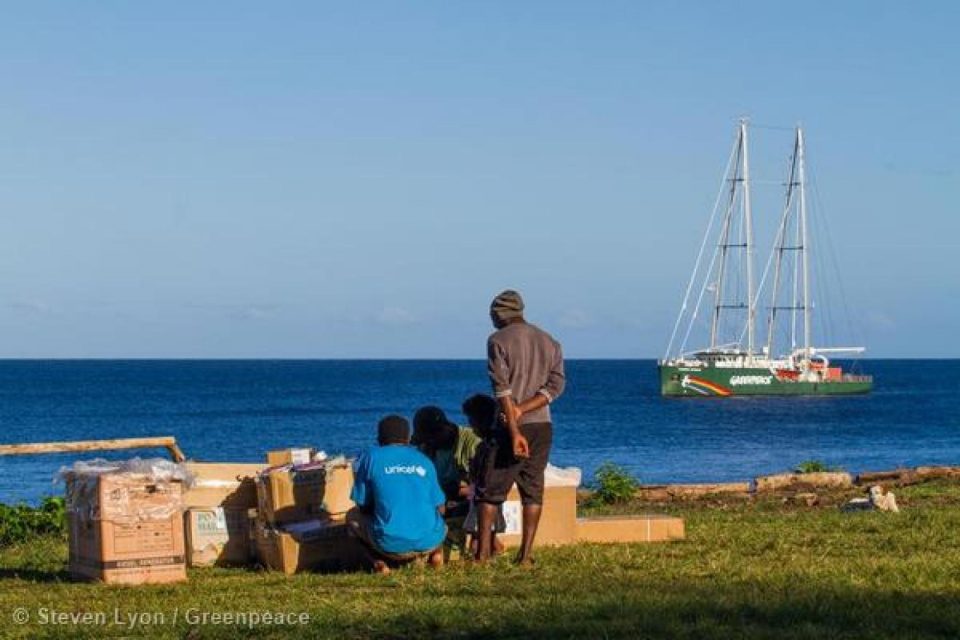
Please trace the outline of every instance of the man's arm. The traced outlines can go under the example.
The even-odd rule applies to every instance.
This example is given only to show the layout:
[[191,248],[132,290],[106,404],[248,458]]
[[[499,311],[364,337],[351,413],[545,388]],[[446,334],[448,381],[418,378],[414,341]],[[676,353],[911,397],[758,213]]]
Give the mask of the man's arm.
[[529,443],[520,431],[520,420],[523,414],[519,406],[512,397],[501,397],[499,401],[501,412],[504,417],[505,425],[510,435],[514,456],[518,458],[525,458],[529,457]]
[[519,429],[519,421],[522,414],[513,397],[513,392],[509,384],[509,371],[505,354],[500,346],[494,340],[488,340],[487,350],[488,354],[488,373],[494,393],[505,419],[505,425],[509,432],[513,446],[514,455],[518,457],[529,457],[529,445]]
[[501,346],[492,339],[488,339],[487,348],[487,364],[488,374],[495,398],[499,401],[511,398],[513,392],[510,386],[509,377],[509,369],[506,356]]
[[354,465],[354,483],[351,492],[351,500],[363,511],[368,510],[371,496],[368,490],[369,472],[369,458],[368,454],[362,454],[356,461]]
[[506,356],[501,346],[489,338],[487,345],[487,362],[488,374],[494,394],[505,418],[505,425],[512,434],[518,431],[518,424],[515,419],[516,404],[513,400],[513,393],[509,381],[509,371]]
[[565,374],[562,348],[560,344],[554,340],[554,356],[552,364],[545,383],[538,391],[538,395],[544,396],[548,403],[552,403],[561,396],[565,389]]
[[550,403],[548,397],[539,391],[535,395],[518,405],[519,410],[521,415],[532,412],[545,406]]
[[430,485],[430,497],[439,514],[442,516],[446,513],[446,495],[444,491],[440,486],[434,465],[432,463],[424,466],[426,470],[426,480]]

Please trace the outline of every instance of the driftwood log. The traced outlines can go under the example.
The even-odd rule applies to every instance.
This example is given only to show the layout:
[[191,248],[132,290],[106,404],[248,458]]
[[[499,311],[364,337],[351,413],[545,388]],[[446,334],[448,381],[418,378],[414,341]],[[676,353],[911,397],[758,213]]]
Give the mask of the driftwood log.
[[739,483],[682,484],[658,485],[641,485],[635,494],[638,498],[651,501],[659,501],[693,499],[714,495],[749,497],[750,493],[750,485],[746,482]]
[[854,481],[859,485],[870,484],[874,484],[886,482],[897,482],[909,474],[914,472],[910,469],[903,468],[893,470],[872,472],[868,471],[859,473]]
[[939,478],[960,478],[960,467],[954,466],[921,466],[916,468],[903,468],[890,471],[866,472],[859,473],[855,482],[859,485],[870,485],[875,484],[901,486],[916,484]]
[[[635,494],[636,498],[651,502],[665,502],[698,499],[713,496],[728,498],[749,498],[758,494],[778,493],[787,495],[789,500],[810,505],[815,504],[820,500],[815,491],[846,490],[859,486],[882,485],[893,485],[900,486],[920,483],[939,478],[960,478],[960,466],[922,466],[915,468],[903,468],[885,471],[869,471],[860,473],[855,476],[844,472],[784,473],[757,477],[752,484],[747,482],[691,484],[658,484],[640,485]],[[588,488],[578,489],[578,499],[582,501],[589,499],[594,493]]]
[[0,455],[28,455],[39,454],[115,450],[142,448],[166,448],[174,462],[182,462],[186,459],[173,436],[164,437],[129,438],[121,439],[37,443],[12,444],[0,445]]
[[853,477],[847,472],[814,472],[812,473],[786,473],[757,477],[755,481],[755,489],[757,493],[763,493],[787,490],[812,489],[845,489],[853,487]]

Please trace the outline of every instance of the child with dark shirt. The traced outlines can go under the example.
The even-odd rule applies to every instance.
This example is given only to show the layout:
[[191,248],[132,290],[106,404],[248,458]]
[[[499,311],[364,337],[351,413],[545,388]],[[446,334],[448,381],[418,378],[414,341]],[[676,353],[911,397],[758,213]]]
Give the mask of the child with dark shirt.
[[[498,444],[497,437],[499,405],[493,397],[483,394],[476,394],[465,401],[462,406],[462,411],[467,418],[471,427],[481,440],[471,461],[469,472],[469,480],[471,485],[470,498],[470,509],[464,524],[464,529],[472,538],[470,546],[473,554],[475,555],[478,538],[476,509],[472,499],[477,487],[482,487],[489,469],[495,461]],[[501,504],[490,533],[491,539],[491,548],[496,553],[503,551],[503,545],[497,538],[496,533],[504,533],[506,526]]]

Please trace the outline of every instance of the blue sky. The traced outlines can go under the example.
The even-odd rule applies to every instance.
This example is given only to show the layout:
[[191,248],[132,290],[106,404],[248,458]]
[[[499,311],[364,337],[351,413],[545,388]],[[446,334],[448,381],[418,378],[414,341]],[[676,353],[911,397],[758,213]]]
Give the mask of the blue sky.
[[[527,299],[530,318],[558,335],[570,357],[655,357],[664,351],[739,117],[787,128],[802,120],[857,334],[875,356],[960,356],[951,335],[960,322],[958,187],[960,183],[960,51],[954,41],[960,6],[952,2],[664,3],[619,2],[59,3],[7,4],[0,29],[0,355],[7,357],[482,357],[490,297],[505,286],[519,288]],[[757,128],[754,135],[757,217],[775,217],[790,132]]]

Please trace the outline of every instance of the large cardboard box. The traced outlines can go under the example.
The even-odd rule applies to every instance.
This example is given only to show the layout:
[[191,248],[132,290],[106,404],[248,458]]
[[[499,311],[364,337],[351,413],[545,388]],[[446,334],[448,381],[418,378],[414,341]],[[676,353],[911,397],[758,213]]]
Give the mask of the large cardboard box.
[[256,508],[257,504],[257,492],[255,482],[256,475],[268,466],[261,463],[201,463],[189,462],[184,465],[194,477],[193,485],[183,493],[184,507],[220,507],[242,509]]
[[[547,485],[544,490],[543,509],[535,542],[538,545],[554,546],[573,543],[576,539],[577,500],[577,486],[553,486]],[[499,537],[506,546],[518,546],[521,541],[522,508],[520,496],[514,486],[503,505],[506,527],[506,532]]]
[[233,507],[194,507],[187,510],[184,516],[188,563],[191,567],[238,566],[249,564],[252,560],[250,540],[251,535],[248,509],[241,509]]
[[[544,474],[544,490],[543,507],[535,544],[553,546],[573,543],[576,539],[577,493],[581,475],[580,470],[576,468],[560,468],[548,464]],[[503,505],[504,516],[506,523],[506,531],[500,538],[506,546],[520,545],[522,538],[522,507],[520,494],[514,485]]]
[[124,584],[163,583],[186,580],[184,535],[181,503],[182,487],[179,481],[158,481],[149,475],[127,472],[97,474],[67,474],[67,492],[69,555],[69,569],[74,578]]
[[255,524],[255,540],[258,558],[265,568],[289,574],[307,571],[326,571],[330,572],[359,570],[366,566],[367,556],[360,541],[350,533],[348,523],[341,521],[313,520],[292,524],[282,528],[270,525],[261,519]]
[[634,516],[608,517],[599,517],[579,519],[576,523],[576,536],[578,541],[619,543],[626,542],[658,542],[684,539],[685,535],[684,520],[678,517],[662,515],[636,515]]
[[262,519],[269,524],[283,524],[323,517],[342,519],[354,505],[350,498],[353,482],[353,472],[350,463],[334,464],[318,462],[307,465],[287,466],[267,469],[257,476],[257,487],[258,507]]

